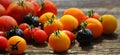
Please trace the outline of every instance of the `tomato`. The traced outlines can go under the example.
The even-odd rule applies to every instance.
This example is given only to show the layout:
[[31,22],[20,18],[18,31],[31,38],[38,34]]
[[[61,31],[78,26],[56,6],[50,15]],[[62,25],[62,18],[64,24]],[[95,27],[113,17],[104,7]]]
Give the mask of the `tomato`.
[[108,14],[104,14],[101,18],[103,27],[103,33],[107,35],[109,35],[113,33],[117,28],[118,24],[117,18],[113,15]]
[[63,14],[64,15],[71,15],[75,17],[77,19],[78,23],[78,24],[82,23],[80,22],[86,20],[85,15],[82,9],[76,8],[69,8],[65,10]]
[[7,15],[14,17],[14,18],[19,24],[23,22],[23,18],[29,13],[33,13],[34,12],[34,8],[33,4],[27,1],[17,1],[19,2],[14,2],[11,4],[10,5],[7,10]]
[[0,36],[6,37],[6,36],[5,32],[1,31],[0,32]]
[[6,15],[6,10],[0,3],[0,16]]
[[7,10],[8,6],[12,3],[12,0],[0,0],[0,4],[2,4]]
[[27,42],[31,41],[33,37],[32,36],[32,30],[28,28],[24,30],[24,38],[25,38]]
[[6,50],[8,41],[4,36],[0,36],[0,52],[1,52]]
[[51,34],[48,40],[48,42],[50,46],[54,51],[55,52],[63,52],[67,51],[70,46],[70,42],[71,44],[70,39],[69,37],[68,37],[66,33],[63,32],[58,30],[58,31],[55,32]]
[[100,38],[103,32],[103,27],[101,23],[101,22],[94,18],[88,18],[88,20],[87,18],[85,22],[87,23],[86,28],[91,30],[93,34],[93,38],[98,39],[96,38]]
[[88,14],[88,18],[92,18],[99,19],[101,17],[100,14],[96,13],[94,10],[90,10],[90,12],[89,10],[87,16]]
[[19,36],[13,36],[8,40],[7,49],[10,54],[21,54],[26,50],[27,44],[25,40]]
[[35,42],[41,44],[46,42],[44,41],[46,41],[48,37],[45,31],[41,30],[38,30],[34,32],[33,35],[33,39],[34,37]]
[[26,23],[21,23],[19,26],[19,28],[23,31],[27,28],[29,28],[29,25]]
[[10,16],[4,15],[6,16],[1,16],[0,19],[0,31],[8,31],[12,28],[11,27],[17,26],[15,27],[18,27],[18,24],[14,18]]
[[65,32],[67,34],[71,41],[72,43],[74,41],[75,37],[74,33],[72,33],[72,32],[67,30],[63,30],[63,32]]
[[59,28],[59,30],[63,30],[63,25],[59,20],[55,19],[51,19],[47,21],[44,25],[44,30],[47,34],[48,36],[52,33],[58,30]]
[[74,16],[70,15],[63,15],[60,19],[60,20],[63,25],[63,29],[66,30],[72,31],[76,29],[77,29],[78,25],[78,21],[77,20]]
[[40,5],[40,9],[37,11],[37,15],[36,16],[40,17],[41,15],[47,12],[51,12],[55,14],[56,16],[57,14],[57,8],[55,4],[53,2],[49,1],[45,0],[47,1],[43,1]]
[[38,30],[42,30],[38,27],[34,27],[33,29],[32,27],[32,32],[36,32]]

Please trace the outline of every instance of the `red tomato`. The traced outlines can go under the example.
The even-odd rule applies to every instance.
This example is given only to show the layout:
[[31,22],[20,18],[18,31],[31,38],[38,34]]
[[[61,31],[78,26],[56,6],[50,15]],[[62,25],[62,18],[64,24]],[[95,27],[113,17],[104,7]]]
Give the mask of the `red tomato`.
[[2,4],[7,10],[8,6],[12,3],[12,0],[0,0],[0,4]]
[[6,37],[6,36],[5,32],[1,31],[0,32],[0,36]]
[[33,33],[33,35],[35,42],[41,44],[41,43],[45,43],[45,41],[46,41],[48,37],[45,31],[41,30],[37,30],[37,31]]
[[36,32],[38,30],[42,30],[38,27],[34,27],[33,29],[32,27],[32,32]]
[[19,25],[19,28],[23,31],[27,28],[29,28],[29,25],[27,23],[23,23]]
[[23,1],[23,5],[22,6],[22,1],[20,2],[14,2],[11,4],[10,5],[7,10],[7,15],[14,17],[14,18],[19,24],[23,22],[23,18],[29,13],[33,13],[34,11],[34,6],[31,2],[27,1]]
[[0,36],[0,53],[1,51],[5,51],[5,50],[7,47],[8,40],[6,38],[2,36]]
[[31,39],[32,41],[32,30],[31,30],[28,28],[24,30],[24,37],[28,43]]
[[67,30],[63,30],[63,32],[65,32],[68,36],[70,38],[71,42],[73,42],[75,37],[74,33],[71,32]]

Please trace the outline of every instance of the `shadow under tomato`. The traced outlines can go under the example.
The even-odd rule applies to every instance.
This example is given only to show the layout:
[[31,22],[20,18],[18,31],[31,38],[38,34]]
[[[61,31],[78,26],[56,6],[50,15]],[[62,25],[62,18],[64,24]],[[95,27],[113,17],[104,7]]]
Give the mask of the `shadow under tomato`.
[[116,40],[118,38],[118,34],[117,33],[113,33],[109,35],[107,35],[103,34],[103,38],[109,40]]

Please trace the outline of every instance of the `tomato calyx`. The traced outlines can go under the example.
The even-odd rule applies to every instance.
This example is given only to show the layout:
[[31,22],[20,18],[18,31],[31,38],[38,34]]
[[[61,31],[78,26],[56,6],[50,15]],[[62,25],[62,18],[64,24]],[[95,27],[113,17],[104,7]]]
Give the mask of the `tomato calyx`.
[[83,30],[83,33],[88,34],[85,27],[87,24],[87,22],[83,21],[80,26],[81,26],[81,30]]
[[59,37],[60,33],[60,30],[59,30],[55,32],[54,31],[54,35],[57,37]]
[[24,5],[24,1],[22,0],[18,0],[18,4],[17,2],[18,5],[23,7]]
[[18,50],[18,46],[17,45],[21,42],[19,41],[15,44],[10,44],[12,47],[12,51]]
[[93,10],[91,10],[87,12],[88,17],[92,17],[94,15],[95,11]]
[[51,18],[51,19],[46,16],[46,18],[49,20],[45,22],[48,24],[52,24],[54,20],[55,16],[54,18],[54,13]]
[[101,17],[98,19],[101,23],[103,20],[103,18]]
[[41,7],[40,5],[41,8],[39,9],[43,9],[45,6],[45,2],[44,4],[43,0],[39,0],[41,1]]

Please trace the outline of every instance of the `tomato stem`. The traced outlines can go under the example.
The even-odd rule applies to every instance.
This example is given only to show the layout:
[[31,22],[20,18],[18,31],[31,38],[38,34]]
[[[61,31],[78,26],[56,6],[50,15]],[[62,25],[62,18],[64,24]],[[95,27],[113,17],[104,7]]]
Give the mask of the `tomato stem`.
[[80,26],[81,26],[81,28],[83,31],[83,33],[87,34],[86,28],[85,27],[87,24],[87,22],[83,21]]
[[87,12],[87,14],[90,18],[91,17],[94,15],[95,11],[93,10],[91,10]]
[[24,5],[24,1],[22,0],[18,0],[18,5],[23,7]]

